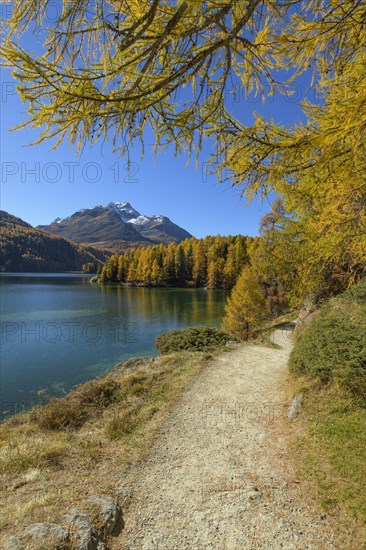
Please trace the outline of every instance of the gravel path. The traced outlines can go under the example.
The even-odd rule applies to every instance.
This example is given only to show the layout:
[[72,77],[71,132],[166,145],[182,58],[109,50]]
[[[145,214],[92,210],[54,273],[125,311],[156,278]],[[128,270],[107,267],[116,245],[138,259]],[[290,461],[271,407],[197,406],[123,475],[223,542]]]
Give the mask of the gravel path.
[[291,346],[287,332],[276,331],[275,341],[283,347],[279,350],[253,345],[240,346],[220,356],[200,375],[169,416],[150,456],[141,468],[134,486],[130,505],[124,517],[125,527],[114,548],[129,550],[217,549],[222,550],[269,549],[337,549],[326,517],[313,501],[303,494],[301,484],[296,479],[287,454],[285,442],[286,433],[291,429],[281,391],[281,379],[284,374]]

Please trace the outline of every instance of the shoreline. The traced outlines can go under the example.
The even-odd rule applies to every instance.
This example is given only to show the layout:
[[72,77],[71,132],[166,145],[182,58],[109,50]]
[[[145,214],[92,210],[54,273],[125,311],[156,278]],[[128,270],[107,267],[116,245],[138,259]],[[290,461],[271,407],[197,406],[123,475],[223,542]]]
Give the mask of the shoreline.
[[[152,356],[132,358],[118,363],[103,377],[78,385],[63,398],[55,398],[45,405],[9,418],[0,424],[0,480],[2,484],[2,501],[6,512],[0,522],[0,528],[3,532],[3,541],[13,534],[13,522],[16,517],[18,530],[32,523],[49,522],[62,523],[65,514],[70,506],[83,506],[86,495],[104,495],[116,497],[118,490],[114,481],[115,476],[123,479],[129,470],[145,458],[168,412],[199,372],[209,364],[213,354],[201,352],[181,352],[164,356]],[[124,497],[120,493],[117,500],[123,505]],[[107,464],[109,469],[106,477],[105,469]]]

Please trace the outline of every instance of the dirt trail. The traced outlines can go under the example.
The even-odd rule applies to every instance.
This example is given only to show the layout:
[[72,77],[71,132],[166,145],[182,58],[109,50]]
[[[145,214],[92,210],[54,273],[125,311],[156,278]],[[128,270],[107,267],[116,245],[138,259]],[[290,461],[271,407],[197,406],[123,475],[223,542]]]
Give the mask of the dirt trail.
[[279,350],[252,345],[241,346],[220,356],[204,371],[185,394],[168,418],[148,459],[137,474],[130,505],[125,515],[125,527],[114,548],[133,550],[216,549],[220,550],[271,549],[337,549],[325,515],[304,495],[301,485],[296,478],[286,453],[285,436],[290,427],[287,419],[281,391],[281,381],[291,347],[288,332],[276,331],[274,340],[283,347]]

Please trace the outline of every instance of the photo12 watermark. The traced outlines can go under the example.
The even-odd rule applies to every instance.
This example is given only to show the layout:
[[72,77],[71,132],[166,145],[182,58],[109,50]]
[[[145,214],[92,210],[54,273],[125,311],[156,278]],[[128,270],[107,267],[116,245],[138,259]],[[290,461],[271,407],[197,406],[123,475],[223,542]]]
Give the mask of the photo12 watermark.
[[139,183],[138,175],[139,169],[139,164],[133,161],[127,162],[122,162],[116,161],[111,165],[106,167],[97,162],[89,162],[83,163],[75,161],[55,162],[50,162],[44,163],[35,161],[34,163],[26,162],[19,162],[12,160],[1,162],[1,182],[4,184],[16,183],[33,184],[44,183],[53,184],[63,181],[71,184],[84,182],[90,184],[94,184],[107,180],[117,184],[122,183],[136,184]]
[[230,402],[222,400],[204,400],[201,406],[201,414],[202,426],[206,427],[211,426],[225,425],[229,424],[240,425],[246,422],[254,422],[262,420],[266,420],[269,422],[273,422],[277,419],[286,417],[287,406],[284,403],[276,402],[240,401],[234,401]]
[[62,342],[70,344],[78,343],[92,344],[96,344],[104,339],[113,343],[135,343],[139,342],[139,326],[137,323],[128,321],[120,323],[104,323],[88,322],[84,323],[76,322],[58,322],[51,320],[46,321],[22,322],[2,322],[0,325],[0,339],[2,345],[13,344],[37,343],[56,344]]

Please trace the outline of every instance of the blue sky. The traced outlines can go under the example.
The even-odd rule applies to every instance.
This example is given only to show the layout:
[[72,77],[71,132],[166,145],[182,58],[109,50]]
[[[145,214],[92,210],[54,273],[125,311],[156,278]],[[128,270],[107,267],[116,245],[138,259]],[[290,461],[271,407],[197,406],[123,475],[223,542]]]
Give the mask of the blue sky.
[[[1,70],[1,198],[0,207],[34,225],[49,223],[57,217],[65,217],[80,209],[115,201],[129,201],[136,210],[146,215],[163,214],[199,238],[211,234],[257,234],[259,218],[270,209],[268,203],[253,202],[248,208],[240,197],[240,187],[232,188],[225,184],[220,184],[214,176],[206,176],[205,164],[210,154],[210,144],[205,144],[197,170],[194,161],[186,168],[186,157],[175,157],[172,150],[168,149],[157,158],[150,151],[151,147],[146,147],[145,157],[141,159],[138,147],[131,152],[132,170],[128,172],[126,161],[113,151],[110,145],[86,147],[80,156],[66,142],[55,151],[51,151],[51,142],[32,147],[28,145],[37,137],[37,132],[29,130],[9,131],[12,126],[26,119],[25,107],[18,98],[10,71]],[[302,78],[292,98],[270,97],[264,107],[261,100],[249,101],[240,96],[233,99],[233,108],[241,119],[251,122],[253,110],[259,111],[267,117],[272,116],[277,122],[288,123],[299,121],[300,115],[299,104],[306,92],[307,78]],[[26,40],[30,49],[35,49],[31,37]]]

